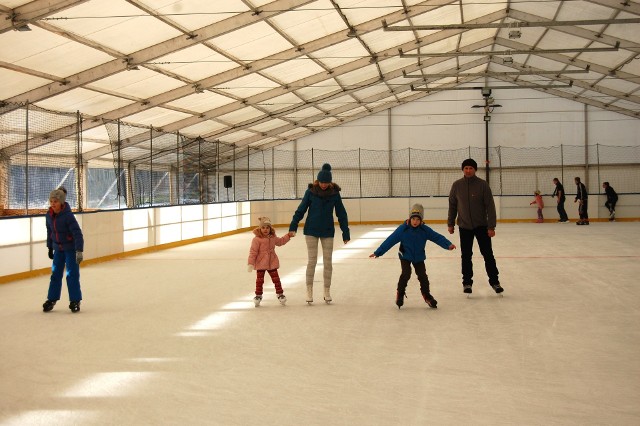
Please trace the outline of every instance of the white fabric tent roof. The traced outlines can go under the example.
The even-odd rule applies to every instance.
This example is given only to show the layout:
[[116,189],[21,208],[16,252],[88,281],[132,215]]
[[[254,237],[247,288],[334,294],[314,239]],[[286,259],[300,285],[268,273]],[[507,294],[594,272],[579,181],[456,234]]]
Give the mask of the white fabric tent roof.
[[83,0],[0,0],[0,80],[0,101],[5,105],[28,102],[49,110],[83,113],[83,156],[88,159],[111,155],[104,123],[116,120],[234,145],[237,149],[273,147],[303,136],[428,96],[440,90],[485,87],[488,78],[502,86],[526,87],[638,118],[640,99],[640,3],[625,0],[501,1],[455,0],[223,0]]

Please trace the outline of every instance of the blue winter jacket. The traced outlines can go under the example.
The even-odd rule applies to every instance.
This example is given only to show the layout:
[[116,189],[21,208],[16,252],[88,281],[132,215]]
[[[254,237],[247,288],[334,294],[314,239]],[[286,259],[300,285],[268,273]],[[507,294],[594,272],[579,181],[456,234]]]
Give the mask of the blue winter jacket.
[[348,217],[339,192],[342,189],[334,183],[323,191],[318,184],[310,184],[304,195],[302,200],[294,214],[288,231],[297,231],[299,222],[303,219],[304,215],[308,211],[307,217],[304,225],[303,234],[320,238],[334,237],[335,232],[334,217],[333,212],[335,211],[342,233],[342,237],[343,241],[350,241],[350,231],[348,225]]
[[399,254],[399,258],[413,263],[425,261],[426,257],[425,246],[428,241],[432,241],[445,249],[449,249],[452,243],[445,237],[424,224],[417,227],[412,227],[408,220],[402,224],[382,243],[378,249],[374,251],[374,255],[378,257],[382,256],[390,249],[399,242],[400,243]]
[[61,211],[57,214],[50,208],[46,215],[47,241],[47,248],[63,251],[73,250],[78,251],[83,251],[84,243],[82,231],[68,203],[65,202]]

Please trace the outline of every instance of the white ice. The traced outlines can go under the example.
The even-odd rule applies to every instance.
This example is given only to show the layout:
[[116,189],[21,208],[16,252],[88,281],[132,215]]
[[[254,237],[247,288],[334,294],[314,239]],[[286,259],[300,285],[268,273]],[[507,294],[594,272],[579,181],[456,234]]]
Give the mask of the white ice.
[[[81,279],[84,298],[80,314],[69,312],[67,290],[52,312],[43,314],[41,306],[47,296],[47,275],[0,286],[0,425],[542,425],[640,425],[640,257],[638,250],[640,223],[616,222],[576,226],[572,224],[500,224],[493,242],[505,297],[498,297],[487,283],[483,263],[476,246],[474,292],[469,299],[463,294],[460,279],[460,250],[449,252],[429,242],[427,268],[438,309],[429,309],[421,298],[415,274],[410,281],[405,306],[400,310],[393,304],[400,265],[394,250],[378,260],[367,257],[396,226],[352,226],[352,241],[345,246],[336,238],[331,305],[322,302],[321,264],[316,274],[315,304],[305,304],[304,273],[307,252],[302,233],[278,251],[281,262],[280,273],[288,303],[281,307],[267,275],[263,305],[256,309],[252,302],[256,274],[245,272],[251,233],[247,232],[197,244],[81,267]],[[449,236],[443,224],[431,226],[458,245],[458,235]]]

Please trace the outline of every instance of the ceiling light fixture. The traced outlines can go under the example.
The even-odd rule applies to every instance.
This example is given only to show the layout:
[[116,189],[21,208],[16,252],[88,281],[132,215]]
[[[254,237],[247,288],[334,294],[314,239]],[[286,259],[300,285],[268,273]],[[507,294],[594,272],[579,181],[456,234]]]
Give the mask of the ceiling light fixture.
[[513,31],[509,31],[508,37],[510,38],[508,39],[517,39],[521,38],[522,33],[518,30],[511,30]]

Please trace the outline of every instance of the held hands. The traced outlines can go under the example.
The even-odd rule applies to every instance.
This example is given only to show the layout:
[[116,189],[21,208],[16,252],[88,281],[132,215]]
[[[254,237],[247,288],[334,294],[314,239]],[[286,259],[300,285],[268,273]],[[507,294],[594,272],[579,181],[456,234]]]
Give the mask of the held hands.
[[247,270],[250,274],[252,272],[254,268],[253,265],[249,264],[247,266]]
[[296,232],[294,231],[289,231],[289,235],[290,237],[294,237],[296,236]]
[[77,251],[76,254],[76,261],[78,265],[83,261],[83,252],[81,251]]
[[49,259],[53,259],[54,256],[53,249],[49,248],[48,251],[48,255]]

